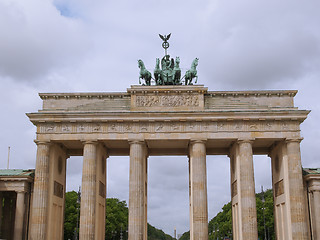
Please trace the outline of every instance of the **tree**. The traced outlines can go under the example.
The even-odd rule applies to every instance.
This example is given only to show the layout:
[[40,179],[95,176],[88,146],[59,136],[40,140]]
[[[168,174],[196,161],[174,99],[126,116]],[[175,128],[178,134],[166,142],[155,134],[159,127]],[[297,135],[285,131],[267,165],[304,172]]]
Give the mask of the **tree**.
[[[105,227],[106,235],[105,239],[112,240],[121,240],[119,239],[127,240],[128,238],[127,229],[128,231],[128,209],[127,205],[125,201],[121,201],[116,198],[106,198],[106,225]],[[80,213],[79,212],[80,206],[77,202],[78,196],[77,192],[73,191],[71,192],[67,192],[65,198],[65,209],[64,232],[64,240],[74,239],[75,230],[78,235],[77,228],[77,221],[79,218]],[[156,228],[148,224],[148,240],[174,240],[171,236]]]
[[179,240],[189,240],[190,238],[190,231],[186,231],[188,232],[183,233],[181,237],[180,236]]
[[215,240],[218,239],[222,239],[225,237],[231,237],[232,235],[232,211],[231,202],[228,202],[230,203],[224,205],[222,208],[223,211],[218,213],[209,223],[208,227],[209,235],[209,239]]
[[106,233],[106,239],[120,239],[122,234],[122,239],[127,239],[128,219],[128,208],[125,201],[120,201],[119,199],[115,198],[107,198],[106,201],[106,227],[105,225]]
[[[263,192],[256,194],[257,219],[258,229],[258,235],[259,239],[265,239],[265,232],[266,230],[267,240],[274,240],[275,238],[274,226],[273,207],[273,193],[271,189],[264,192],[264,196],[265,202],[262,201]],[[222,211],[218,213],[215,217],[210,220],[208,225],[209,239],[211,240],[224,239],[224,237],[230,237],[232,240],[232,210],[231,201],[223,206]],[[190,232],[185,232],[179,240],[190,240]],[[265,225],[264,222],[264,216],[265,218]]]
[[148,225],[148,240],[171,240],[175,239],[173,238],[169,235],[164,233],[163,231],[158,229],[154,227],[149,224]]
[[[73,191],[71,192],[67,192],[65,196],[65,210],[64,229],[64,239],[66,240],[70,239],[74,239],[75,230],[76,231],[77,231],[77,222],[80,213],[79,212],[80,207],[78,202],[77,204],[78,195],[77,192]],[[76,233],[78,236],[78,232],[76,232]]]
[[[260,239],[265,239],[265,230],[266,232],[267,239],[274,240],[275,238],[274,224],[273,207],[273,193],[271,189],[264,192],[264,197],[265,201],[263,204],[262,200],[263,192],[256,194],[257,216],[258,220],[258,234]],[[263,214],[265,218],[265,228],[264,225],[264,221]]]

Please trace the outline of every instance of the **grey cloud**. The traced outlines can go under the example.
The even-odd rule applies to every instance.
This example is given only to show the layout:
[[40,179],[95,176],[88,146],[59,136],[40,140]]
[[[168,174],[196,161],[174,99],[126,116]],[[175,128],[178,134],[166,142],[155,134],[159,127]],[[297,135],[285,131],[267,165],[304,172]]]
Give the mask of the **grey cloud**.
[[263,2],[241,1],[236,3],[231,7],[228,2],[224,2],[214,9],[206,23],[206,28],[209,36],[205,41],[205,45],[208,47],[202,55],[207,60],[204,64],[208,72],[207,74],[229,86],[235,86],[239,88],[267,88],[271,86],[276,82],[289,79],[295,81],[304,76],[311,71],[319,71],[320,36],[316,26],[320,21],[319,15],[315,9],[319,8],[319,3],[315,1],[311,1],[305,4],[298,3],[297,1],[286,1],[280,3],[273,1]]
[[2,37],[0,45],[0,75],[7,76],[17,80],[31,81],[47,74],[56,67],[61,67],[75,63],[77,58],[86,52],[89,41],[83,30],[83,24],[79,21],[61,16],[57,10],[49,1],[32,0],[27,2],[15,1],[1,1],[0,6],[0,34]]
[[[320,71],[319,42],[320,2],[315,0],[301,2],[297,0],[265,1],[242,0],[237,2],[221,1],[141,1],[96,1],[72,0],[68,1],[56,0],[55,4],[66,4],[72,14],[63,17],[51,1],[31,0],[27,2],[3,0],[0,4],[0,33],[2,38],[0,42],[0,77],[2,94],[0,98],[0,107],[5,114],[1,118],[1,133],[0,140],[1,166],[6,166],[7,146],[12,145],[12,167],[32,168],[35,164],[36,147],[33,142],[36,130],[23,113],[38,110],[42,104],[36,92],[71,91],[124,91],[132,84],[138,84],[138,74],[137,59],[142,58],[147,66],[152,72],[156,57],[163,57],[163,51],[158,33],[167,34],[172,31],[169,53],[172,57],[180,56],[183,71],[190,67],[191,61],[196,57],[200,58],[198,69],[199,81],[211,90],[229,90],[277,88],[286,89],[299,89],[295,104],[300,108],[314,110],[302,125],[302,134],[305,138],[301,145],[303,167],[316,167],[319,161],[317,151],[317,140],[320,133],[317,126],[320,118],[318,96]],[[188,190],[188,157],[149,157],[149,205],[148,220],[156,226],[172,234],[174,225],[180,233],[189,229]],[[225,156],[207,156],[208,197],[209,217],[213,217],[230,198],[229,159]],[[117,197],[128,202],[129,191],[129,157],[110,157],[107,166],[107,193],[109,197]],[[270,160],[265,156],[254,158],[256,190],[260,192],[260,186],[271,187],[271,177],[264,169],[270,169]],[[77,190],[81,182],[82,159],[72,157],[68,162],[67,190]],[[38,78],[39,82],[31,86],[20,83]]]

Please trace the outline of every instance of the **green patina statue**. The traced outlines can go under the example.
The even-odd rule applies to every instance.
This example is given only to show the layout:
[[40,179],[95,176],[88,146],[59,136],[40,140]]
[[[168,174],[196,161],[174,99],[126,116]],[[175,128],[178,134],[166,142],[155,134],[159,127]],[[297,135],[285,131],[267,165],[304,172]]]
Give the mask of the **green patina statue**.
[[192,85],[192,82],[193,78],[196,78],[195,82],[196,84],[198,79],[197,72],[196,68],[198,64],[198,60],[200,59],[196,58],[195,58],[192,63],[191,66],[192,67],[188,70],[186,72],[184,78],[185,76],[185,85]]
[[151,80],[152,76],[150,72],[146,69],[144,64],[142,60],[140,58],[138,61],[138,67],[140,68],[139,83],[140,85],[141,83],[141,79],[144,79],[145,81],[145,85],[146,85],[150,86],[151,84]]
[[[195,83],[197,83],[198,75],[197,77],[197,72],[196,68],[198,64],[198,58],[195,58],[191,65],[191,67],[188,71],[187,70],[185,74],[181,79],[180,58],[176,56],[176,59],[170,58],[170,55],[167,54],[167,50],[169,47],[168,41],[171,35],[171,33],[168,35],[164,35],[158,34],[163,41],[162,46],[165,50],[165,54],[162,59],[156,58],[156,63],[154,71],[154,78],[152,78],[152,74],[147,70],[142,60],[138,60],[138,65],[140,69],[139,84],[141,84],[141,78],[146,82],[142,85],[151,85],[151,79],[154,79],[156,85],[182,85],[182,80],[185,79],[185,85],[193,85],[192,81],[195,77],[196,79]],[[161,64],[161,69],[160,67]]]

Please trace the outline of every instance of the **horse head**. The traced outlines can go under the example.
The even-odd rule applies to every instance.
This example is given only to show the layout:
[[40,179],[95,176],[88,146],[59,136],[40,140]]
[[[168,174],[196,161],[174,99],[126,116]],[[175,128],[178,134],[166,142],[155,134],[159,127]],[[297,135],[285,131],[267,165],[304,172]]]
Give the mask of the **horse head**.
[[192,64],[195,68],[198,64],[199,58],[195,58],[192,63]]
[[177,56],[175,62],[176,66],[179,66],[180,62],[180,58],[178,57]]
[[144,64],[142,60],[140,58],[138,61],[138,66],[139,68],[143,68],[144,66]]
[[156,58],[156,69],[160,68],[160,62],[159,58]]

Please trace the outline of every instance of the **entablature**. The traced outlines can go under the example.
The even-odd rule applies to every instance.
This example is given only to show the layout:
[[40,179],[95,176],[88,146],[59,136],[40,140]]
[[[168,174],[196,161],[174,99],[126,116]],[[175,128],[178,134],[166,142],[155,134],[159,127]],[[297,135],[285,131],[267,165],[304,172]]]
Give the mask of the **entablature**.
[[154,112],[166,112],[170,111],[179,112],[188,111],[237,110],[247,110],[258,109],[262,110],[283,109],[297,109],[294,105],[293,99],[297,92],[296,90],[240,91],[210,91],[202,85],[155,86],[138,86],[134,85],[125,92],[121,92],[75,93],[40,93],[39,95],[43,102],[43,107],[39,112],[133,112],[137,111]]

